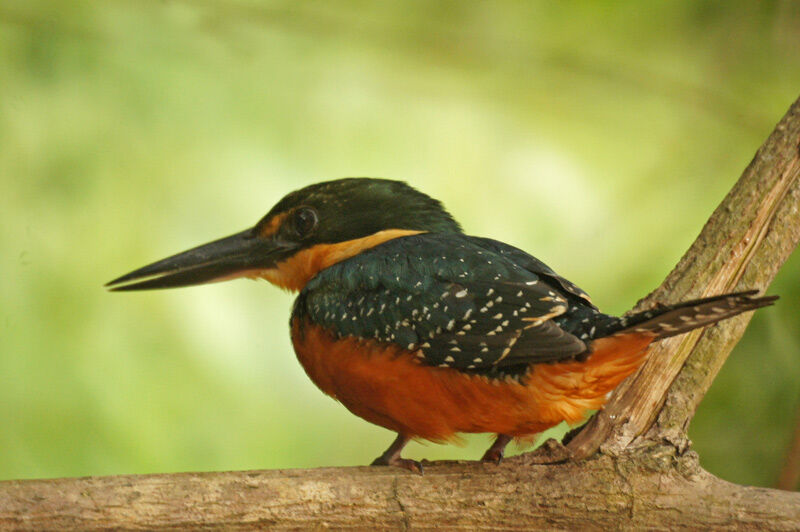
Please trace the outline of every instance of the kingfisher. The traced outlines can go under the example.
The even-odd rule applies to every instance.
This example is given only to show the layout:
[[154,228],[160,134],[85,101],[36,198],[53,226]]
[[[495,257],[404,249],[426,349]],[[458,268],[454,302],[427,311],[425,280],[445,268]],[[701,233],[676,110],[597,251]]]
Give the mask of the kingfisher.
[[608,393],[642,364],[650,345],[657,341],[774,303],[778,296],[758,297],[754,290],[665,305],[619,317],[601,313],[583,290],[528,253],[497,240],[468,235],[438,201],[400,181],[372,178],[344,178],[311,185],[288,194],[251,228],[142,267],[106,284],[113,292],[182,287],[239,278],[264,279],[281,288],[298,293],[291,312],[290,333],[296,355],[308,376],[321,390],[361,418],[397,433],[395,441],[371,464],[397,466],[422,474],[422,464],[400,456],[405,445],[414,438],[441,443],[457,439],[459,433],[489,433],[497,436],[481,460],[499,463],[513,438],[525,441],[563,421],[575,425],[605,404]]

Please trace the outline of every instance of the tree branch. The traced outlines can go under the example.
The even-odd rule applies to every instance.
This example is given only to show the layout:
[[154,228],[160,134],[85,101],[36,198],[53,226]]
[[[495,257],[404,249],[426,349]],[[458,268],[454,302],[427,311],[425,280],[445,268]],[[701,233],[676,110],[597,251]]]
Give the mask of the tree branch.
[[[637,311],[658,302],[667,303],[753,288],[765,290],[800,240],[800,100],[796,100],[759,151],[739,180],[710,218],[694,243],[661,285],[637,305]],[[652,348],[642,369],[617,388],[601,414],[593,418],[568,446],[573,458],[587,458],[599,450],[618,454],[638,438],[637,444],[657,443],[665,439],[673,442],[679,449],[687,447],[686,429],[696,409],[731,350],[739,340],[751,318],[750,314],[730,319],[713,327],[664,340]]]
[[71,528],[83,530],[110,528],[229,529],[276,528],[357,528],[361,529],[400,528],[520,529],[609,530],[623,523],[630,528],[795,530],[800,519],[800,498],[796,494],[759,488],[741,487],[718,479],[700,469],[691,453],[678,461],[648,462],[655,468],[643,470],[637,458],[602,457],[587,462],[545,466],[525,464],[524,457],[515,457],[500,465],[474,463],[438,463],[423,477],[395,469],[371,467],[110,477],[6,482],[0,491],[0,528],[37,530]]
[[[165,528],[180,529],[213,528],[401,527],[506,528],[512,529],[549,528],[569,529],[652,528],[800,530],[800,494],[732,485],[702,470],[688,444],[685,428],[723,362],[746,328],[750,316],[740,316],[708,329],[665,340],[653,349],[644,367],[616,390],[608,404],[565,448],[551,442],[542,451],[513,458],[500,465],[442,462],[429,465],[425,477],[392,468],[357,468],[162,475],[0,482],[0,528],[31,529]],[[766,288],[800,239],[800,99],[794,103],[683,258],[661,286],[641,302],[638,307],[748,288]],[[536,465],[544,459],[560,464]]]

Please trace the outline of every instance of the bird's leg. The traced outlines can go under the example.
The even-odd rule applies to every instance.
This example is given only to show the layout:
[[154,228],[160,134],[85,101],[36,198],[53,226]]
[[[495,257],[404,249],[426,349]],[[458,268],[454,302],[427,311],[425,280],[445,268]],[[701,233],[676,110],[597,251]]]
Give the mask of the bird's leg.
[[377,466],[395,466],[403,468],[416,473],[423,474],[423,468],[421,463],[413,460],[400,458],[401,452],[411,438],[403,434],[399,434],[394,441],[383,454],[374,460],[370,465]]
[[512,439],[512,437],[504,434],[498,434],[496,440],[484,454],[481,461],[488,462],[493,462],[498,464],[503,460],[505,448]]

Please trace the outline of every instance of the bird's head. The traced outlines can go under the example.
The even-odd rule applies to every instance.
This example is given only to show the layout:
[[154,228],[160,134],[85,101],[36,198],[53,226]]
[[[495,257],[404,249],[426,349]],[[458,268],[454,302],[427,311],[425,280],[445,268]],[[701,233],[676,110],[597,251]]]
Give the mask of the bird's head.
[[263,278],[285,289],[298,290],[320,270],[390,239],[423,232],[461,232],[458,224],[438,201],[399,181],[367,178],[347,178],[315,184],[291,193],[278,202],[254,227],[153,263],[111,281],[107,286],[116,291],[168,288],[194,285],[242,277]]

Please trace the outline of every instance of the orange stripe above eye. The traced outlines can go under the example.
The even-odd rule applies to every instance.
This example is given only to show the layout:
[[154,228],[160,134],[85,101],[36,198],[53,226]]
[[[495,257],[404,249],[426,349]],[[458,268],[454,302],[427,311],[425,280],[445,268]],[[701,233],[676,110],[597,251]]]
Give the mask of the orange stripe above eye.
[[265,222],[259,222],[256,232],[261,238],[267,238],[272,236],[277,233],[283,222],[289,214],[287,211],[274,216]]
[[320,271],[341,261],[354,256],[365,250],[392,239],[421,233],[424,231],[396,229],[390,229],[375,233],[366,237],[330,244],[320,244],[301,250],[272,268],[248,272],[247,276],[251,278],[262,278],[282,288],[292,291],[300,291],[308,281]]

